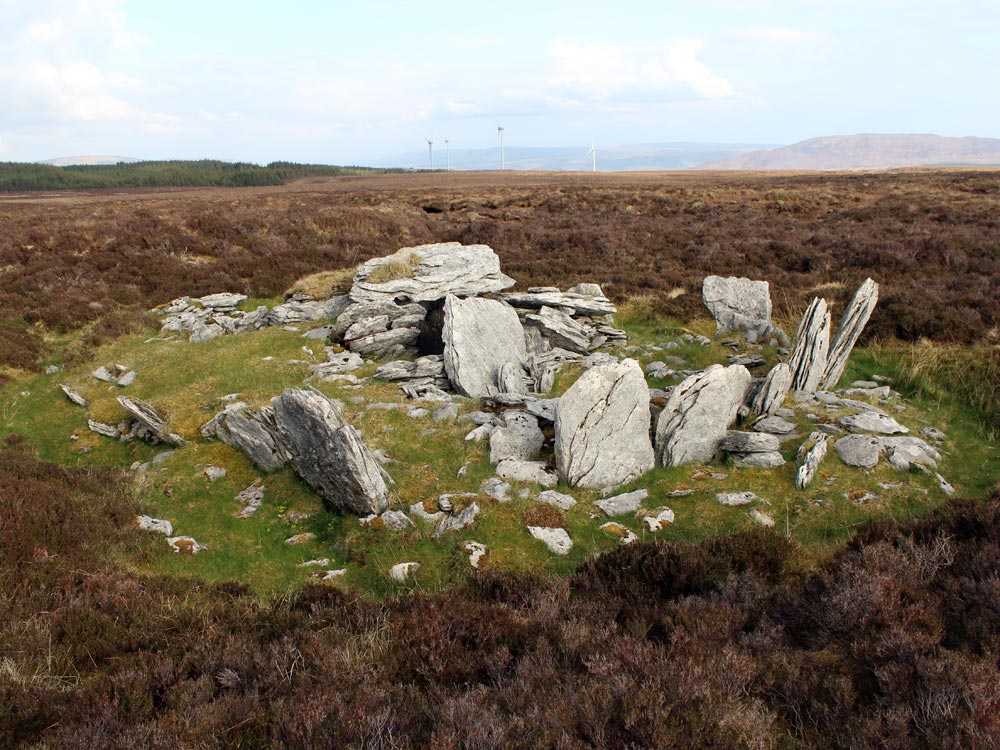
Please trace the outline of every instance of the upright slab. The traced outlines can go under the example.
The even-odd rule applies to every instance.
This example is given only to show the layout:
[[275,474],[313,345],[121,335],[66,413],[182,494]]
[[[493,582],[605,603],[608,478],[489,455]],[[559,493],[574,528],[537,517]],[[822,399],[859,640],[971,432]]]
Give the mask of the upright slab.
[[792,390],[796,391],[815,392],[823,380],[828,360],[831,320],[826,301],[815,297],[801,320],[796,336],[795,348],[789,363],[792,373]]
[[476,398],[498,394],[497,375],[501,365],[513,363],[526,367],[527,357],[524,330],[515,310],[504,302],[480,298],[461,299],[450,294],[445,301],[442,335],[444,346],[444,366],[449,379],[456,390],[464,395]]
[[768,282],[751,280],[747,278],[709,276],[704,279],[702,290],[704,303],[716,320],[717,328],[717,335],[733,331],[741,331],[752,333],[754,337],[764,337],[770,332],[772,307],[769,292]]
[[618,486],[642,475],[654,467],[654,452],[649,436],[649,392],[642,370],[635,360],[627,359],[619,363],[595,366],[583,374],[559,400],[555,424],[555,451],[556,467],[561,479],[571,486],[602,488]]
[[835,338],[830,348],[827,365],[822,378],[822,388],[831,389],[837,385],[847,365],[849,356],[872,314],[878,300],[879,286],[871,278],[867,278],[859,288],[846,310]]

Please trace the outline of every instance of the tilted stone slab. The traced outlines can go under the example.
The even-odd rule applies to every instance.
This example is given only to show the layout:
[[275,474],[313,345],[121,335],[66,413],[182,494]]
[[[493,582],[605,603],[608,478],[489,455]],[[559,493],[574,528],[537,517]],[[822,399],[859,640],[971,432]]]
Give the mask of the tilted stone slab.
[[656,434],[656,454],[658,462],[665,466],[677,466],[685,463],[710,461],[719,450],[720,443],[735,420],[751,380],[748,370],[739,364],[726,367],[716,364],[703,371],[689,377],[675,388],[657,421]]
[[769,292],[768,282],[741,278],[709,276],[703,280],[702,290],[703,301],[715,319],[717,326],[717,335],[733,331],[742,331],[751,333],[753,339],[765,336],[770,332],[772,307]]
[[365,444],[357,430],[346,422],[335,404],[319,392],[296,389],[288,389],[273,401],[275,422],[290,456],[291,465],[299,476],[316,491],[330,510],[349,510],[361,516],[381,513],[388,508],[389,496],[385,473]]
[[831,321],[826,301],[815,297],[801,320],[796,336],[796,344],[789,363],[792,373],[792,390],[798,391],[815,392],[820,385],[827,367]]
[[536,327],[549,342],[553,346],[584,355],[589,354],[593,330],[581,323],[565,312],[546,306],[542,306],[537,314],[529,314],[525,316],[526,324]]
[[654,451],[649,436],[649,391],[641,368],[635,360],[628,359],[618,363],[593,367],[582,375],[559,399],[555,423],[555,461],[560,477],[571,486],[602,488],[625,484],[652,469],[655,463]]
[[[356,273],[350,295],[354,301],[366,301],[404,298],[414,302],[442,300],[449,295],[470,296],[498,292],[513,285],[515,281],[501,272],[499,258],[491,248],[485,245],[464,245],[452,242],[402,248],[393,255],[372,259],[361,265]],[[399,277],[380,282],[376,279],[388,271]]]
[[502,298],[509,304],[520,309],[539,309],[544,306],[574,310],[575,315],[594,316],[613,315],[617,310],[616,306],[605,297],[598,297],[588,294],[569,292],[561,292],[555,289],[545,291],[504,294]]
[[258,411],[249,410],[244,403],[236,403],[227,407],[201,428],[201,433],[207,437],[213,436],[233,448],[242,452],[259,468],[266,472],[276,471],[284,466],[288,458],[287,452],[283,445],[274,420],[273,409],[265,407]]
[[476,397],[498,395],[497,373],[501,365],[514,362],[526,368],[527,358],[524,330],[515,310],[503,302],[479,298],[460,299],[454,296],[448,296],[444,306],[444,323],[442,331],[445,370],[454,388],[465,396]]
[[792,371],[787,363],[779,363],[769,372],[760,388],[757,392],[751,405],[751,410],[763,416],[773,416],[781,407],[791,388],[792,382]]
[[798,455],[800,464],[797,470],[796,481],[796,488],[803,489],[808,486],[813,480],[820,464],[828,452],[829,435],[821,432],[813,432],[805,443],[799,448]]
[[867,278],[859,288],[846,310],[835,338],[830,348],[827,365],[823,375],[822,388],[829,389],[835,387],[842,376],[847,364],[849,356],[869,320],[878,300],[879,286],[871,278]]
[[159,440],[167,444],[179,447],[185,445],[185,440],[179,435],[170,431],[165,421],[150,404],[140,399],[120,396],[116,399],[134,419],[146,428]]

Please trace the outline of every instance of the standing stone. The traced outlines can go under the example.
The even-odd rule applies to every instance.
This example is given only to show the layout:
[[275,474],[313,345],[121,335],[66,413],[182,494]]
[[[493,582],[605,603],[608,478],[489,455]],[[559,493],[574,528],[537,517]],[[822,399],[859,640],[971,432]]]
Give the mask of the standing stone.
[[763,416],[773,416],[782,405],[791,387],[792,381],[792,371],[787,363],[779,363],[769,372],[753,400],[751,407],[752,411]]
[[649,393],[642,370],[635,360],[627,359],[619,363],[594,367],[583,374],[559,400],[555,424],[555,457],[557,470],[561,478],[571,486],[602,488],[621,485],[644,474],[654,467],[654,452],[649,436]]
[[478,298],[461,299],[449,294],[444,305],[444,324],[442,332],[445,370],[453,386],[462,394],[474,398],[499,394],[496,378],[499,368],[506,363],[516,363],[526,367],[527,357],[524,330],[515,310],[507,304],[493,300]]
[[823,389],[831,389],[837,385],[846,367],[850,353],[864,329],[877,303],[879,287],[871,278],[867,278],[858,289],[853,299],[846,309],[836,336],[830,348],[827,366],[823,374],[822,385]]
[[808,486],[814,478],[820,464],[826,455],[828,448],[829,436],[821,432],[813,432],[805,443],[799,448],[798,455],[800,465],[797,471],[796,482],[796,488],[803,489]]
[[724,278],[717,276],[709,276],[704,279],[702,290],[704,303],[716,320],[717,328],[717,335],[732,331],[744,331],[751,335],[753,341],[770,333],[772,308],[767,281],[754,281],[747,278]]
[[502,416],[503,424],[492,431],[490,435],[490,463],[496,465],[501,461],[509,459],[522,460],[530,460],[535,458],[541,450],[544,442],[544,436],[536,418],[524,412],[509,411]]
[[734,422],[751,380],[749,371],[739,364],[726,367],[716,364],[703,371],[689,377],[675,388],[657,421],[656,434],[657,461],[663,466],[677,466],[685,463],[710,461],[717,452],[729,426]]
[[273,400],[275,421],[290,455],[293,468],[321,497],[329,509],[339,511],[347,508],[360,516],[379,514],[387,509],[389,500],[384,472],[363,441],[358,431],[346,422],[335,404],[319,392],[294,389],[289,389]]
[[792,390],[810,392],[815,392],[822,381],[827,365],[831,320],[826,301],[820,298],[815,298],[810,305],[800,323],[796,336],[796,345],[789,363],[792,373]]

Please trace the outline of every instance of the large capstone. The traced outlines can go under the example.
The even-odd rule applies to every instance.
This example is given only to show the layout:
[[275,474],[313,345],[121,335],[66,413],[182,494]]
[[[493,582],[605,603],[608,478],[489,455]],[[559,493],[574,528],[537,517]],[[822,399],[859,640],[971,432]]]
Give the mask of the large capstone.
[[826,301],[815,297],[801,320],[796,336],[795,348],[789,363],[792,373],[792,391],[815,392],[822,381],[828,360],[829,343],[831,320]]
[[751,380],[749,371],[740,364],[726,367],[716,364],[702,372],[691,376],[674,388],[666,405],[658,418],[656,430],[656,458],[663,466],[677,466],[685,463],[710,461],[719,450],[720,443],[735,420]]
[[827,365],[823,375],[822,384],[823,389],[831,389],[837,385],[846,367],[850,353],[864,329],[877,303],[879,287],[871,278],[867,278],[859,288],[846,310],[835,338],[830,348]]
[[323,395],[313,390],[288,389],[273,401],[275,423],[290,456],[290,461],[297,474],[318,493],[328,508],[338,511],[347,509],[363,517],[381,513],[388,508],[389,495],[384,472],[365,444],[357,430],[346,422],[338,407]]
[[431,302],[443,299],[449,295],[473,296],[501,291],[513,285],[515,281],[501,272],[499,258],[493,250],[485,245],[463,245],[452,242],[403,248],[392,255],[370,260],[360,266],[356,273],[350,295],[354,301],[398,300],[403,299],[415,302]]
[[444,364],[447,375],[455,389],[466,396],[479,397],[495,395],[500,392],[497,383],[497,375],[502,364],[511,363],[526,367],[527,357],[524,330],[516,312],[507,304],[494,300],[479,298],[460,299],[449,295],[444,306],[445,316],[442,334],[444,345]]
[[702,290],[704,303],[715,319],[717,326],[717,335],[733,331],[741,331],[750,334],[753,340],[767,335],[771,329],[771,313],[772,309],[768,282],[751,280],[747,278],[725,278],[717,276],[709,276],[704,279]]
[[602,488],[621,485],[644,474],[654,466],[654,452],[649,436],[649,393],[642,370],[635,360],[628,359],[616,364],[599,365],[585,372],[559,400],[555,424],[555,456],[557,470],[561,478],[571,486]]

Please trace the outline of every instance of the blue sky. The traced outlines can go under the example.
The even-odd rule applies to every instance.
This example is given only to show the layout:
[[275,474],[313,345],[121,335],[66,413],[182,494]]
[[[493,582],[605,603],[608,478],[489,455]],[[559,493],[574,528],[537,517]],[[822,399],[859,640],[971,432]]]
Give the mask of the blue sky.
[[592,136],[605,145],[679,141],[789,143],[816,136],[865,132],[915,132],[1000,138],[1000,0],[768,0],[681,2],[447,2],[410,0],[243,2],[203,0],[0,0],[0,160],[31,160],[78,154],[109,154],[148,158],[215,158],[264,162],[281,159],[327,163],[361,163],[419,149],[427,137],[456,149],[495,147],[497,123],[504,124],[506,143],[513,146],[589,146]]

